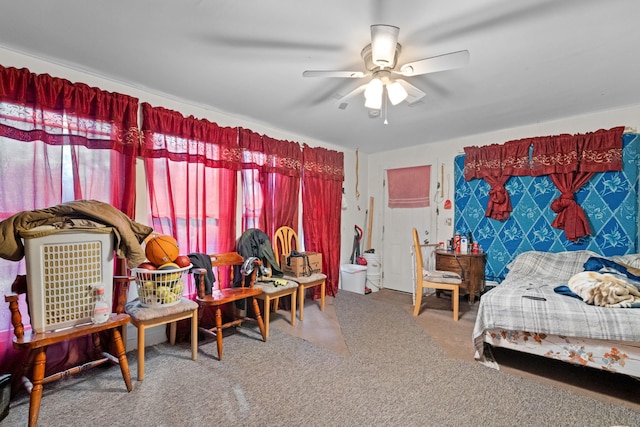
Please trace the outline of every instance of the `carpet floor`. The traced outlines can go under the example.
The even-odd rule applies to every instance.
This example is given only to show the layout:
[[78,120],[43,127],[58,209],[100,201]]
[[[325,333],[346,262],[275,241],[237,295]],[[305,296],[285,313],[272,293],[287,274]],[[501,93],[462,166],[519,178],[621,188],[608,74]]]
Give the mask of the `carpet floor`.
[[[224,360],[217,361],[215,341],[209,340],[200,342],[198,361],[191,361],[188,342],[175,345],[161,344],[148,348],[145,363],[145,381],[135,382],[136,353],[128,353],[135,389],[127,393],[118,367],[98,368],[45,386],[40,416],[40,426],[90,425],[95,426],[203,426],[213,424],[233,426],[514,426],[640,425],[640,411],[509,373],[504,370],[496,371],[462,358],[453,357],[418,323],[428,319],[412,317],[406,304],[393,303],[381,297],[341,292],[331,299],[324,314],[314,309],[312,303],[307,303],[304,322],[294,328],[302,336],[306,330],[339,326],[342,338],[330,340],[330,335],[311,340],[286,332],[290,325],[281,326],[281,319],[274,318],[269,339],[263,343],[255,326],[249,323],[224,338]],[[13,399],[8,417],[2,422],[12,426],[27,425],[28,398],[25,393]],[[461,321],[442,324],[455,327]],[[446,310],[431,310],[447,316]],[[463,316],[472,316],[469,309]]]

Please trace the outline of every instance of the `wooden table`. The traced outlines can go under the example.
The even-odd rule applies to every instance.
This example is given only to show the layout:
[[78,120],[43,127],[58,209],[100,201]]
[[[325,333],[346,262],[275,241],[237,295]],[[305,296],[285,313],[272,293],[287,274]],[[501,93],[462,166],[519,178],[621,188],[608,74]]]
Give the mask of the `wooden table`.
[[469,296],[469,302],[473,303],[476,295],[483,291],[485,287],[485,273],[486,253],[455,253],[451,251],[436,250],[436,255],[435,266],[436,270],[453,271],[465,277],[460,287],[462,293]]

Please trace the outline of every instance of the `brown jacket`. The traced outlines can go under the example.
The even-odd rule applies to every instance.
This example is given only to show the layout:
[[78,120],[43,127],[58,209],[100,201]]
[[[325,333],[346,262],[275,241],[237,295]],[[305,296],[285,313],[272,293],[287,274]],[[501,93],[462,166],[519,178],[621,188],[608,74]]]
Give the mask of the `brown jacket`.
[[15,261],[21,260],[24,256],[24,248],[20,233],[43,225],[52,225],[59,228],[64,228],[69,219],[85,219],[112,227],[115,235],[116,254],[118,258],[127,258],[130,267],[135,267],[147,259],[140,243],[154,230],[150,227],[136,222],[132,220],[122,212],[109,204],[93,200],[76,200],[51,207],[32,211],[24,211],[13,215],[0,223],[0,258]]

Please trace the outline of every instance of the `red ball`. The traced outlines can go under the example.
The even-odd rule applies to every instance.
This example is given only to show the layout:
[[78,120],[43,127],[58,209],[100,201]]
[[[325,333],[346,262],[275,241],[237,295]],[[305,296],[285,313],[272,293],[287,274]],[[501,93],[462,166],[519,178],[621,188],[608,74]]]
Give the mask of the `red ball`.
[[185,255],[179,255],[174,261],[174,263],[178,265],[181,268],[187,267],[191,265],[191,261],[189,257]]
[[151,270],[157,270],[157,269],[156,265],[155,265],[150,262],[144,262],[137,266],[139,267],[136,267],[140,269]]
[[173,237],[166,235],[158,235],[147,241],[145,248],[145,253],[148,260],[157,266],[171,262],[172,262],[179,256],[179,249],[177,241]]

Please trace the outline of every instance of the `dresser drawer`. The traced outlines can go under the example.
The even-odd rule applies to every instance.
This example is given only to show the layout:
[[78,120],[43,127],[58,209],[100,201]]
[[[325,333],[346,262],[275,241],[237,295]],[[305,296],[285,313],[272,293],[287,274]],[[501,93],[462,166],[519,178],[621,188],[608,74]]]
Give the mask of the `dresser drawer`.
[[457,261],[455,256],[444,255],[446,256],[436,256],[436,270],[454,271],[460,273],[460,269],[461,267],[466,270],[468,270],[470,266],[470,259],[463,257],[457,257]]
[[470,302],[474,302],[475,294],[481,292],[484,288],[485,263],[486,259],[485,254],[455,254],[452,252],[438,250],[436,253],[435,268],[439,270],[455,272],[464,276],[464,280],[460,287],[465,294],[469,294]]

